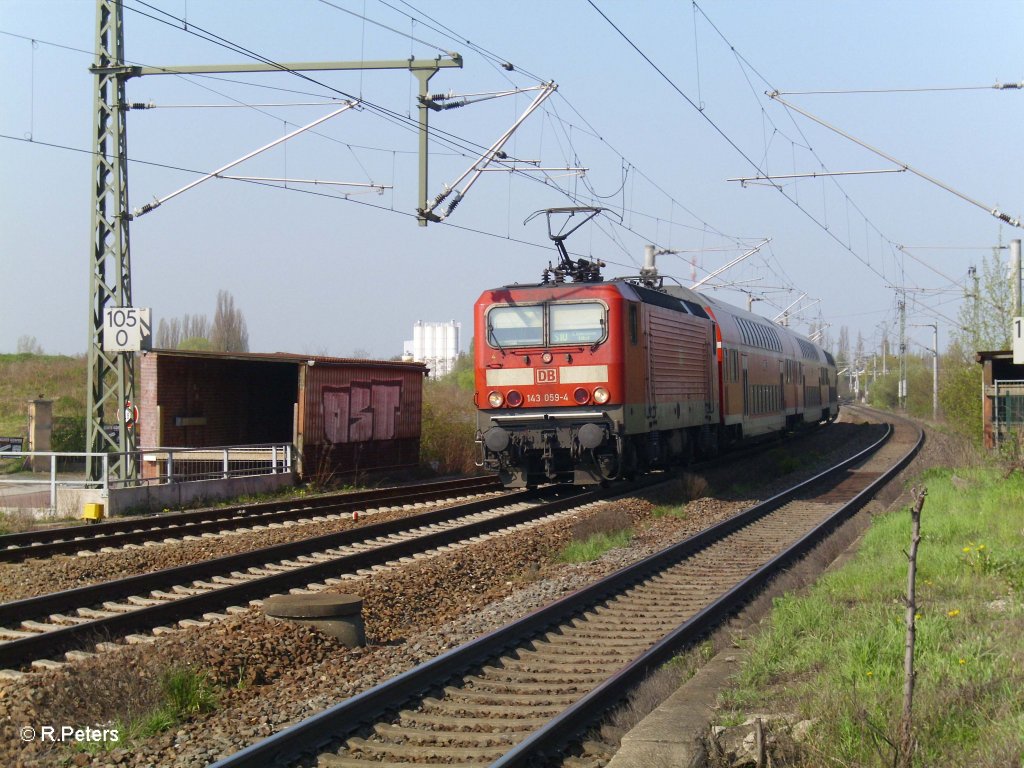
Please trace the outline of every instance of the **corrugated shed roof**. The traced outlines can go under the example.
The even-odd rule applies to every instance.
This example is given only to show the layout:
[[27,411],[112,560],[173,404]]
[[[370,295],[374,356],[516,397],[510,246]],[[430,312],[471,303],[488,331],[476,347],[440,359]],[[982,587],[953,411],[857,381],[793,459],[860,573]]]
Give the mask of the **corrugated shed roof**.
[[229,360],[255,362],[287,363],[297,365],[310,363],[342,367],[368,367],[393,368],[403,370],[415,370],[426,372],[427,366],[421,362],[406,362],[402,361],[342,358],[281,352],[268,353],[250,352],[227,352],[168,349],[154,349],[142,354],[152,354],[169,357],[215,360]]

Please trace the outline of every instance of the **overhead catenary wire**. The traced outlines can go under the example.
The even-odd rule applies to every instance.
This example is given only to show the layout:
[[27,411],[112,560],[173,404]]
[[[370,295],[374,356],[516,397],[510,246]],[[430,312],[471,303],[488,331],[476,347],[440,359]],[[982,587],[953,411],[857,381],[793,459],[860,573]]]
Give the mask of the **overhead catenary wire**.
[[[182,19],[141,0],[134,1],[170,19],[179,22],[180,26],[169,21],[152,15],[126,5],[128,9],[159,22],[255,59],[328,89],[348,98],[355,98],[353,95],[327,85],[304,73],[289,69],[286,65],[274,61],[193,24],[187,26]],[[361,105],[411,131],[419,131],[419,125],[396,112],[362,99]],[[435,130],[431,133],[435,140],[441,140],[459,148],[482,148],[452,134]],[[524,174],[525,178],[530,178],[530,174]],[[168,72],[173,72],[173,68],[168,68]],[[559,189],[564,193],[571,197],[566,191]]]
[[135,210],[133,214],[136,218],[153,210],[168,201],[210,179],[219,176],[225,171],[261,153],[282,143],[307,130],[349,110],[357,106],[356,102],[350,102],[339,109],[317,119],[312,122],[270,142],[259,148],[191,182],[169,194]]
[[917,87],[895,88],[853,89],[815,90],[795,91],[779,91],[780,95],[827,95],[911,93],[950,92],[962,91],[1024,89],[1024,81],[1015,83],[1003,83],[997,82],[991,85],[975,86]]
[[[150,18],[206,40],[251,57],[323,87],[327,88],[349,98],[354,98],[351,94],[330,87],[303,73],[290,70],[284,65],[273,61],[237,44],[193,24],[188,25],[181,19],[142,0],[134,0],[139,4],[178,22],[180,26],[129,6],[125,7]],[[412,131],[418,131],[418,125],[412,124],[400,114],[364,100],[362,104],[368,109],[374,111]],[[440,139],[454,146],[466,147],[465,140],[458,139],[462,144],[457,146],[453,141],[458,138],[444,132],[433,131],[434,139]],[[572,200],[577,198],[556,184],[556,188]],[[546,178],[543,183],[550,183],[550,179]]]
[[[732,43],[698,4],[696,0],[692,0],[693,6],[703,17],[729,49],[740,64],[745,76],[747,69],[754,74],[770,89],[777,89]],[[882,239],[892,245],[894,240],[885,236],[877,226],[872,222],[864,211],[851,198],[835,178],[829,179],[852,206],[865,223],[866,227],[870,226]],[[792,143],[794,153],[793,158],[795,169],[795,150],[797,146],[810,152],[818,161],[822,168],[826,168],[825,164],[811,146],[809,141],[800,125],[794,120],[791,114],[787,112],[794,127],[802,139],[802,144],[787,137]],[[761,110],[776,130],[779,130],[760,102],[760,96],[750,81],[746,78],[751,91],[758,103]],[[853,249],[852,242],[845,247],[856,257],[860,258]],[[888,279],[882,274],[883,280]]]
[[[244,179],[236,179],[241,183],[251,184],[289,193],[306,195],[360,206],[414,220],[417,217],[415,213],[398,210],[345,195],[339,195],[317,190],[282,186],[273,183]],[[513,237],[445,221],[439,225],[473,234],[514,243],[547,252],[551,249],[547,244]],[[24,143],[39,147],[51,148],[91,156],[101,156],[97,151],[4,134],[0,134],[0,138]],[[129,158],[129,162],[147,166],[201,175],[206,172],[185,167],[134,158]],[[603,257],[607,263],[624,268],[635,266]],[[586,254],[570,250],[570,255],[581,256]]]
[[[470,41],[464,36],[460,35],[450,28],[415,8],[409,3],[402,0],[402,4],[412,9],[422,17],[426,17],[434,26],[430,28],[443,34],[451,35],[451,39],[458,42],[460,45],[464,44],[469,46],[473,50],[497,65],[503,70],[510,71],[514,68],[505,59],[478,45]],[[543,82],[544,79],[530,73],[522,68],[517,66],[515,70],[525,74],[538,82]],[[379,0],[381,4],[397,12],[403,13],[393,5],[383,0]],[[596,191],[589,187],[589,182],[584,178],[584,183],[591,189],[591,193],[596,197],[603,197],[595,192]],[[595,137],[600,138],[599,134],[588,123],[588,128]],[[410,20],[418,19],[415,16],[409,15]],[[580,117],[585,120],[579,112],[573,108]],[[397,30],[391,29],[398,34],[404,34]],[[577,199],[572,195],[567,195],[572,199]],[[560,94],[564,100],[568,103],[563,94]],[[659,188],[662,194],[668,194]],[[674,205],[679,203],[673,199],[673,200]],[[685,206],[679,206],[685,210],[687,210]],[[420,23],[426,23],[420,18]],[[699,217],[694,216],[699,220]]]
[[767,95],[789,109],[794,111],[868,150],[896,164],[917,176],[969,203],[986,211],[996,218],[1018,228],[1022,227],[1020,217],[1013,217],[1001,211],[996,207],[985,204],[971,197],[934,177],[899,160],[887,153],[853,136],[847,132],[800,108],[782,99],[776,91],[771,91]]
[[[668,222],[668,218],[664,219],[656,217],[646,219],[649,224],[653,224],[655,222]],[[686,226],[686,224],[681,224],[678,222],[672,222],[674,226]],[[645,215],[640,211],[633,211],[638,216]],[[390,150],[385,150],[381,149],[380,151],[392,151]],[[238,82],[236,81],[227,81],[230,82]],[[376,148],[369,148],[372,149],[378,149]]]
[[[765,171],[713,120],[660,68],[591,0],[586,1],[626,42],[681,97],[700,114],[703,119],[742,157],[756,170],[763,175]],[[872,265],[852,249],[850,245],[842,242],[828,226],[823,224],[793,198],[785,192],[785,189],[777,184],[772,184],[778,191],[824,231],[828,235],[879,277],[885,280],[885,276]]]

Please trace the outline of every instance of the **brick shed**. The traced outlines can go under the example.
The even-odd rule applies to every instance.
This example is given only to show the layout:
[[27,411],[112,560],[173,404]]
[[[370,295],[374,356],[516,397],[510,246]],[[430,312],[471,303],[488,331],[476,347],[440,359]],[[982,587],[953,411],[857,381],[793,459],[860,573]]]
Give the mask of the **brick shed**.
[[993,449],[1008,441],[1016,440],[1024,429],[1024,365],[1014,364],[1012,350],[1000,351],[981,351],[976,353],[976,361],[983,366],[982,418],[983,422],[983,441],[986,448]]
[[146,450],[162,447],[201,447],[290,442],[298,449],[302,475],[355,472],[416,466],[419,456],[423,380],[428,369],[421,363],[357,360],[279,353],[228,353],[155,350],[141,354],[139,394],[139,445]]

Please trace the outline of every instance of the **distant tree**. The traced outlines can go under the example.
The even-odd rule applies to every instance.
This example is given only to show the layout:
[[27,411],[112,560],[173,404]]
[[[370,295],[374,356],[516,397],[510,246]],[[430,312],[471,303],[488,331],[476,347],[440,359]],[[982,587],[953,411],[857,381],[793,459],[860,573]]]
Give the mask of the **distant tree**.
[[232,294],[224,290],[219,290],[217,298],[217,304],[213,322],[209,336],[212,349],[227,352],[247,352],[249,348],[247,325],[241,310],[236,308]]
[[248,351],[248,334],[245,320],[240,310],[235,308],[233,298],[229,292],[221,290],[218,294],[215,318],[212,326],[206,314],[186,314],[179,318],[161,319],[158,325],[155,340],[156,348],[191,350],[195,351],[210,350],[231,352]]
[[158,324],[157,330],[155,335],[154,344],[157,348],[166,349],[174,349],[178,347],[181,339],[181,321],[177,318],[172,318],[169,320],[161,318]]
[[209,340],[211,336],[209,321],[206,315],[191,315],[187,314],[183,316],[181,331],[181,341],[192,338],[204,338]]
[[371,353],[367,349],[359,347],[354,349],[349,356],[353,359],[371,359]]
[[211,341],[207,338],[200,336],[183,338],[175,348],[190,351],[209,351],[213,349]]
[[158,325],[155,341],[156,348],[171,349],[210,349],[209,321],[205,315],[193,315],[185,314],[182,318],[161,319]]
[[952,331],[953,346],[960,351],[962,363],[974,365],[974,352],[1009,349],[1011,341],[1011,287],[1006,275],[1007,266],[998,248],[983,258],[981,273],[969,287],[958,316],[958,327]]
[[43,349],[34,336],[24,335],[18,338],[16,352],[21,354],[44,355]]
[[846,326],[841,326],[838,338],[836,360],[840,368],[847,366],[850,361],[850,354],[849,331]]

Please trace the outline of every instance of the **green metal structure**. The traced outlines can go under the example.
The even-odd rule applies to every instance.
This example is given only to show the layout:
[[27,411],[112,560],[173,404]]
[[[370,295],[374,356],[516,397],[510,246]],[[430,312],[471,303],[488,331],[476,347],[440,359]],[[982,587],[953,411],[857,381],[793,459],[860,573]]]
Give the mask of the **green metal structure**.
[[[135,433],[125,425],[126,402],[135,403],[134,352],[106,353],[103,349],[103,319],[107,307],[132,307],[129,232],[130,213],[127,187],[126,112],[125,85],[129,78],[147,75],[237,73],[338,70],[391,69],[410,71],[420,82],[419,103],[419,224],[427,225],[428,149],[429,79],[442,68],[462,67],[462,56],[451,52],[449,58],[346,62],[315,62],[157,67],[125,66],[123,12],[120,0],[97,0],[97,62],[91,69],[96,78],[93,182],[94,188],[92,227],[94,237],[91,261],[87,399],[86,448],[91,454],[113,453],[118,455],[109,468],[119,481],[137,478]],[[100,481],[104,463],[91,455],[87,462],[87,475]],[[104,431],[106,423],[118,425],[115,435]]]
[[[134,477],[137,471],[130,457],[135,449],[135,433],[124,426],[124,408],[127,401],[134,401],[134,359],[132,353],[107,353],[103,351],[103,313],[108,306],[123,307],[132,305],[130,259],[126,136],[123,15],[119,0],[97,0],[97,62],[90,70],[96,75],[94,136],[92,232],[93,242],[90,269],[89,339],[88,354],[86,443],[89,453],[115,452],[121,454],[111,467],[118,479]],[[89,479],[100,480],[103,467],[97,456],[86,459]],[[117,414],[118,434],[110,435],[104,429],[104,413]]]

